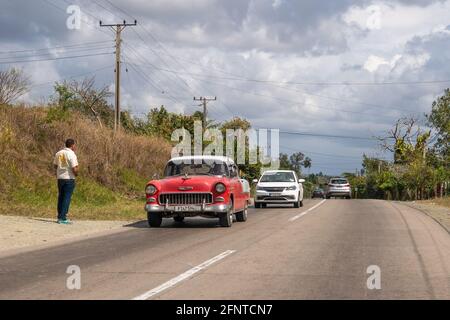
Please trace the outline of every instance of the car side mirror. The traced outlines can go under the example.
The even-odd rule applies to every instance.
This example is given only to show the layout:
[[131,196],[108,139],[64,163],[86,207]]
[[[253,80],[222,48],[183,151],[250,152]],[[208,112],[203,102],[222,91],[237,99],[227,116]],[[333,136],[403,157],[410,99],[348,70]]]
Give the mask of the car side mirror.
[[254,179],[252,182],[255,184],[258,183],[258,179]]
[[307,181],[304,179],[299,179],[298,182],[300,183],[304,183]]

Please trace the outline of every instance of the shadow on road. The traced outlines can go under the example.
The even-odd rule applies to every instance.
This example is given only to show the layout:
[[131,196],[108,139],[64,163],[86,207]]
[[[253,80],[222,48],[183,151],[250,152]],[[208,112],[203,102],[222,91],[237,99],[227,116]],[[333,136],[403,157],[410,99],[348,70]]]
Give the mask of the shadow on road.
[[[182,229],[188,229],[209,228],[216,228],[220,227],[218,219],[194,218],[187,218],[182,222],[176,222],[170,218],[166,218],[168,219],[163,219],[163,223],[159,229],[169,229],[173,228]],[[136,222],[126,225],[124,227],[140,229],[149,229],[147,220],[144,220]]]

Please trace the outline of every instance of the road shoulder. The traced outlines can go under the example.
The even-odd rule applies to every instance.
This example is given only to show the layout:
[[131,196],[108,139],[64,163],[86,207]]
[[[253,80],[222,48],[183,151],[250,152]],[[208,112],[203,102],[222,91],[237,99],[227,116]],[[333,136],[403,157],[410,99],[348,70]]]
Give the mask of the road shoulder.
[[416,202],[398,202],[411,208],[415,209],[432,218],[437,222],[450,234],[450,209],[446,207],[437,205],[432,203]]
[[0,215],[0,256],[6,256],[19,253],[30,250],[34,250],[93,237],[129,230],[129,226],[136,222],[116,221],[76,221],[71,225],[60,225],[53,219],[12,216],[6,216]]

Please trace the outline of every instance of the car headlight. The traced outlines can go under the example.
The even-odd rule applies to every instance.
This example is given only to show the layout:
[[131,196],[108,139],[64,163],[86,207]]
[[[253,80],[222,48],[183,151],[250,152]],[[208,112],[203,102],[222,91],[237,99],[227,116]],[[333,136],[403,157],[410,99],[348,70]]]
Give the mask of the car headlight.
[[153,195],[157,192],[157,188],[153,185],[148,185],[146,188],[146,194],[149,195]]
[[222,193],[226,191],[226,186],[222,183],[217,183],[215,187],[215,191],[218,193]]
[[293,191],[297,190],[297,187],[296,186],[292,186],[285,189],[288,191]]

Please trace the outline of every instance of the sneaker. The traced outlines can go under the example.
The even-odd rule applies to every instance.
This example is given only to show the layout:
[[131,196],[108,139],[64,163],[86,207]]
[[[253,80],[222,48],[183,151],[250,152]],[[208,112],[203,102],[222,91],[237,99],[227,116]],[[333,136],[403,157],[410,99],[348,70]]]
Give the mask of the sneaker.
[[73,223],[69,220],[67,219],[65,220],[58,220],[58,222],[56,223],[60,224],[69,225]]

